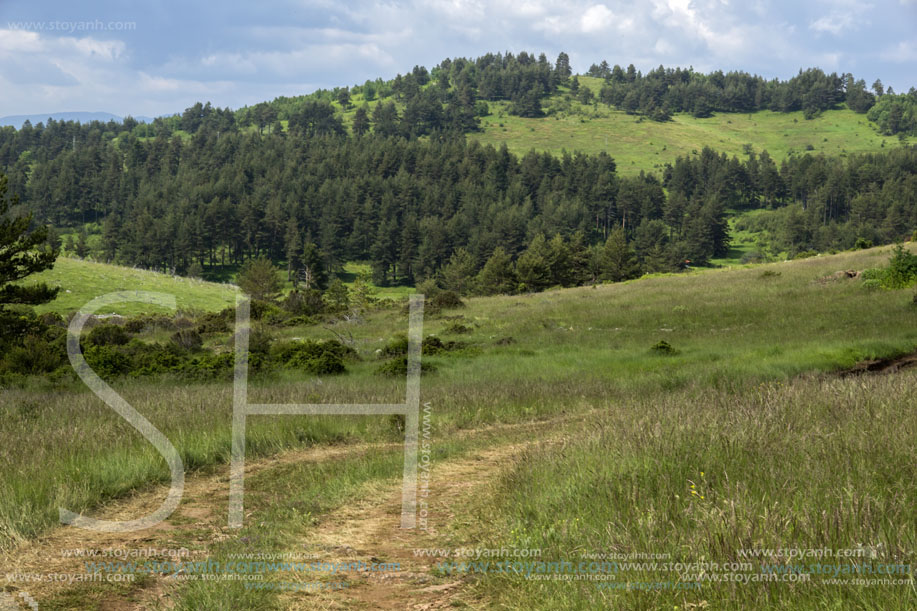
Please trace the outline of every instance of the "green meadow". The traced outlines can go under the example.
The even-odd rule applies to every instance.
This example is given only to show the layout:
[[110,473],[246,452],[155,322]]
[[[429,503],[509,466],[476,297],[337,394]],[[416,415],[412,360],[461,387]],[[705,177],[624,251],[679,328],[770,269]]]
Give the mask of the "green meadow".
[[[59,256],[52,269],[28,277],[27,283],[43,282],[61,289],[54,301],[35,307],[37,313],[52,312],[63,314],[77,310],[93,299],[108,293],[126,291],[147,291],[167,293],[176,297],[177,309],[191,311],[217,311],[234,304],[237,289],[233,286],[138,269]],[[125,303],[100,309],[99,313],[116,313],[124,315],[135,315],[153,312],[166,312],[165,308],[158,308],[145,303]]]
[[[539,548],[545,560],[578,562],[587,554],[654,554],[690,568],[619,567],[613,571],[617,588],[590,581],[534,580],[517,573],[443,568],[434,577],[437,583],[460,583],[470,605],[512,609],[674,608],[907,609],[917,605],[913,585],[870,587],[829,583],[819,573],[808,583],[735,581],[792,564],[785,558],[745,567],[741,550],[791,548],[866,549],[857,563],[912,564],[917,546],[917,469],[912,452],[917,436],[917,378],[913,369],[882,376],[838,377],[837,372],[866,360],[908,354],[917,349],[917,311],[913,290],[868,289],[859,279],[825,279],[838,270],[880,267],[888,261],[889,247],[781,263],[735,267],[524,295],[470,298],[465,307],[427,313],[423,333],[459,343],[454,350],[423,357],[433,368],[421,378],[421,400],[432,405],[434,465],[467,452],[509,442],[499,435],[468,443],[456,439],[463,432],[578,415],[583,420],[557,443],[537,445],[496,466],[486,488],[465,506],[453,507],[444,542],[457,546]],[[85,389],[72,385],[56,390],[8,390],[0,392],[0,544],[7,552],[55,527],[59,507],[91,512],[110,501],[169,480],[165,463],[131,428]],[[403,400],[404,378],[380,376],[378,351],[407,329],[406,310],[397,304],[306,327],[266,329],[275,339],[343,337],[360,355],[344,375],[315,377],[292,372],[252,377],[249,400],[265,403],[320,402],[391,402]],[[255,480],[252,497],[261,519],[243,531],[276,551],[290,551],[289,531],[305,538],[322,517],[359,498],[365,484],[398,482],[400,454],[381,451],[319,469],[264,473]],[[205,474],[228,463],[233,386],[228,382],[184,384],[173,380],[113,379],[109,383],[177,445],[187,469]],[[256,458],[296,448],[400,442],[399,422],[391,417],[252,417],[247,436],[249,455]],[[176,590],[178,608],[220,609],[250,599],[252,608],[285,608],[281,595],[197,582]],[[238,538],[225,539],[206,551],[219,558],[239,547]],[[66,600],[81,600],[78,588]]]
[[884,148],[900,146],[899,139],[880,135],[864,116],[845,109],[828,111],[813,119],[805,120],[802,112],[784,113],[765,111],[748,114],[717,114],[709,118],[699,119],[687,114],[675,114],[669,122],[661,123],[609,108],[601,104],[585,107],[574,101],[575,112],[541,118],[523,118],[510,115],[505,103],[491,103],[492,114],[482,119],[483,132],[469,135],[483,143],[499,147],[505,143],[509,150],[521,155],[531,150],[556,154],[578,151],[591,154],[606,152],[615,159],[619,171],[626,174],[658,171],[678,157],[698,153],[706,146],[718,152],[743,158],[748,144],[757,153],[766,150],[777,163],[791,154],[810,154],[840,155],[878,151]]

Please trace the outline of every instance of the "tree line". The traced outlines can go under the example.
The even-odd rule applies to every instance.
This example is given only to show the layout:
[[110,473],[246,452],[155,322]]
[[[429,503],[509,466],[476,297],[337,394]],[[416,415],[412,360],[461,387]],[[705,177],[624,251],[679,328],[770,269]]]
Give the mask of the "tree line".
[[[66,126],[55,124],[29,136],[35,143],[13,162],[11,186],[18,180],[22,204],[42,221],[60,228],[98,222],[103,236],[97,258],[184,274],[218,265],[237,265],[262,256],[287,269],[291,278],[337,272],[347,260],[371,260],[377,283],[417,282],[441,275],[459,251],[462,268],[471,277],[507,259],[517,274],[513,286],[541,287],[548,276],[523,272],[529,260],[554,257],[574,262],[564,273],[551,272],[551,282],[564,285],[620,275],[603,266],[600,252],[612,237],[632,251],[640,270],[663,271],[701,264],[729,253],[728,211],[759,208],[784,208],[796,203],[802,212],[798,237],[791,240],[794,251],[816,246],[849,248],[860,236],[878,243],[902,238],[917,225],[917,151],[905,147],[884,153],[834,158],[811,154],[792,156],[778,165],[764,152],[747,151],[743,160],[707,149],[679,158],[659,175],[618,176],[614,160],[607,155],[529,153],[519,156],[448,133],[424,139],[366,134],[357,137],[324,125],[337,125],[331,116],[315,114],[312,119],[293,120],[289,131],[259,133],[200,131],[190,138],[125,138],[112,141],[89,138],[75,148],[54,146]],[[15,151],[22,133],[0,131],[0,151]]]
[[767,80],[760,76],[738,71],[725,72],[718,70],[705,75],[690,69],[659,67],[643,74],[631,64],[626,70],[617,65],[609,69],[607,62],[591,66],[587,75],[605,79],[599,95],[599,101],[633,114],[640,113],[661,121],[667,120],[673,112],[688,112],[699,118],[708,117],[714,112],[745,113],[766,110],[781,112],[803,111],[807,119],[823,111],[834,108],[845,102],[855,112],[866,113],[873,105],[882,88],[880,80],[873,84],[874,91],[869,91],[863,78],[858,80],[851,74],[827,74],[819,68],[810,68],[785,81],[777,79]]

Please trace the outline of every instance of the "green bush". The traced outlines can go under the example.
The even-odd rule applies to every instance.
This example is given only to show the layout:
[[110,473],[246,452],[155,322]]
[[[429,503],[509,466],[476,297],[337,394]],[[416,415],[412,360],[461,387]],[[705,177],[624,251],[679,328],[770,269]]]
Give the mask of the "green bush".
[[177,328],[172,317],[162,314],[147,314],[130,318],[125,323],[124,328],[130,333],[139,333],[147,329],[159,328],[165,330],[174,330]]
[[[387,376],[405,376],[407,373],[407,357],[401,357],[388,360],[377,368],[375,373]],[[421,373],[429,373],[436,370],[435,366],[426,362],[421,362]]]
[[862,237],[858,237],[854,245],[854,249],[857,250],[872,248],[874,245],[872,241]]
[[195,351],[201,349],[203,345],[203,341],[200,334],[195,329],[181,329],[173,334],[170,339],[174,344],[183,349],[191,351]]
[[84,340],[87,345],[105,346],[106,345],[126,345],[130,339],[129,335],[121,325],[103,324],[92,328]]
[[310,326],[316,324],[316,320],[310,317],[305,315],[299,316],[294,316],[285,320],[282,324],[282,326],[287,327]]
[[102,377],[109,377],[121,374],[128,373],[132,367],[131,359],[126,355],[115,348],[105,345],[91,345],[84,352],[84,358],[96,374]]
[[29,335],[24,338],[21,346],[14,346],[9,349],[4,357],[5,364],[2,369],[22,374],[39,374],[51,372],[64,364],[66,354],[63,349],[63,345],[58,342],[49,342],[45,338],[35,335]]
[[462,324],[458,322],[454,322],[443,330],[444,333],[451,334],[467,334],[472,332],[474,330],[470,327]]
[[273,337],[267,332],[262,329],[257,328],[250,330],[249,337],[249,353],[254,354],[267,355],[270,351],[273,340]]
[[661,340],[653,345],[651,349],[654,353],[661,355],[673,355],[677,353],[677,352],[667,341]]
[[450,290],[443,290],[434,294],[430,301],[430,305],[436,309],[449,309],[466,307],[464,303],[457,292]]
[[428,336],[423,339],[421,347],[423,355],[435,355],[446,351],[446,348],[441,340],[435,336]]
[[917,256],[906,250],[902,244],[898,244],[895,248],[887,269],[884,284],[887,288],[904,288],[917,281]]
[[275,304],[271,302],[253,299],[250,308],[250,315],[253,320],[269,322],[269,324],[286,319],[289,315],[288,313]]
[[282,306],[284,310],[295,316],[305,316],[323,313],[325,306],[322,291],[315,289],[306,289],[301,291],[297,290],[291,291],[288,296],[284,299]]
[[224,314],[225,311],[218,313],[209,312],[202,315],[197,319],[196,331],[200,334],[215,333],[224,333],[230,330],[229,318]]
[[356,356],[355,351],[335,340],[328,341],[291,341],[277,342],[270,350],[270,362],[281,367],[302,370],[315,375],[327,375],[340,374],[345,372],[344,358]]
[[398,335],[392,339],[389,343],[384,346],[379,353],[381,357],[388,357],[402,355],[406,355],[408,350],[408,338],[404,335]]

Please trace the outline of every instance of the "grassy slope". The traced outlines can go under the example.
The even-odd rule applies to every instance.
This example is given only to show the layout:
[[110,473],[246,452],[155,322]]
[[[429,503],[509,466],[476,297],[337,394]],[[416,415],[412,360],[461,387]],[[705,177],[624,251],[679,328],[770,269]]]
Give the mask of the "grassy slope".
[[[749,114],[719,114],[706,119],[696,119],[688,114],[677,114],[669,122],[659,123],[609,108],[603,104],[585,107],[575,102],[571,106],[580,112],[561,116],[527,119],[508,115],[506,103],[491,104],[492,114],[482,119],[483,133],[471,135],[482,142],[499,146],[505,142],[511,151],[521,155],[531,149],[559,154],[563,151],[593,153],[605,151],[615,159],[622,174],[657,170],[679,157],[700,150],[705,146],[732,155],[743,156],[744,144],[751,144],[756,152],[766,150],[778,162],[791,153],[802,154],[810,144],[814,152],[834,155],[882,150],[883,146],[899,146],[898,138],[880,136],[864,116],[845,109],[829,111],[812,120],[805,120],[802,112],[780,113],[765,111]],[[601,85],[600,79],[579,76],[581,83],[597,92]],[[599,116],[594,119],[579,113]]]
[[[119,291],[150,291],[161,292],[176,295],[178,309],[217,311],[235,303],[235,286],[213,283],[172,276],[155,272],[62,257],[57,260],[53,269],[29,277],[28,282],[44,282],[52,286],[62,287],[56,300],[35,308],[38,313],[51,311],[63,314],[76,310],[93,299],[107,293]],[[125,303],[121,305],[101,309],[100,313],[140,314],[151,311],[159,311],[153,305]]]

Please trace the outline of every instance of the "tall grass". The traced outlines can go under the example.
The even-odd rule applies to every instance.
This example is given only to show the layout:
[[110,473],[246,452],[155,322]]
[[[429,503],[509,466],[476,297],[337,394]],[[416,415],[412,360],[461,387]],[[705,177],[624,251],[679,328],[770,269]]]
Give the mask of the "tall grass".
[[[454,355],[428,357],[438,370],[422,379],[422,399],[433,403],[435,424],[441,433],[491,424],[545,418],[560,412],[616,406],[662,389],[677,393],[689,388],[730,389],[771,380],[786,380],[803,372],[851,366],[858,360],[905,352],[917,346],[917,311],[904,291],[865,291],[857,281],[821,282],[817,279],[839,269],[875,267],[887,261],[887,248],[762,267],[650,278],[623,284],[588,287],[520,296],[470,299],[467,308],[446,313],[474,329],[460,338],[471,347]],[[111,498],[168,477],[167,465],[132,428],[87,391],[5,390],[0,395],[0,547],[36,535],[55,524],[60,505],[75,511],[88,510]],[[113,380],[112,385],[175,443],[188,468],[208,468],[228,460],[231,416],[231,385],[226,383],[183,385],[174,382]],[[334,332],[350,338],[363,359],[345,376],[320,379],[287,374],[252,382],[251,400],[265,403],[348,402],[385,403],[404,400],[404,381],[377,376],[375,351],[407,327],[405,314],[399,309],[387,309],[331,326]],[[387,419],[366,417],[252,417],[247,438],[251,456],[316,443],[399,439],[398,433]],[[278,335],[329,338],[333,332],[320,326],[277,331]],[[425,320],[425,334],[444,334],[454,320],[434,317]],[[677,353],[663,356],[650,348],[661,339],[671,344]]]
[[[478,536],[482,547],[540,548],[544,560],[579,562],[593,553],[668,555],[668,562],[752,563],[742,574],[765,574],[762,565],[787,564],[876,567],[880,564],[911,565],[917,557],[917,516],[913,502],[917,495],[917,468],[912,449],[917,430],[917,370],[895,376],[845,379],[811,376],[804,379],[718,389],[698,384],[677,392],[662,392],[622,402],[566,446],[533,449],[515,463],[487,501],[469,511],[492,516]],[[605,588],[596,581],[535,581],[516,575],[479,575],[478,587],[505,608],[585,609],[596,608],[648,609],[701,608],[836,609],[910,609],[917,603],[913,585],[862,587],[827,583],[825,575],[815,574],[805,583],[702,581],[700,590],[675,591],[672,584],[697,578],[663,568],[661,559],[656,570],[616,568],[607,572],[620,584],[632,583],[632,591]],[[848,558],[752,560],[739,553],[744,549],[810,548],[839,550],[863,548],[865,555]],[[661,584],[658,590],[640,591],[639,584]],[[861,578],[880,578],[864,569]],[[708,576],[729,571],[708,568]]]

